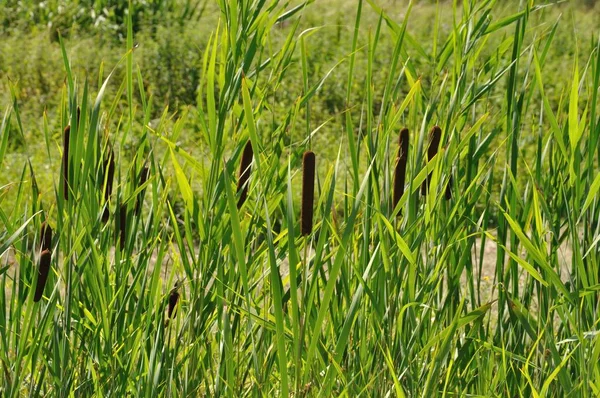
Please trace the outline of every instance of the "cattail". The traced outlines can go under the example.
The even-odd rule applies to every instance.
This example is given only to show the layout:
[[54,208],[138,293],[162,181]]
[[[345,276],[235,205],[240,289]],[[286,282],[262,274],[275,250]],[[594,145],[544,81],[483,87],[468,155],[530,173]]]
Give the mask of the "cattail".
[[51,260],[51,254],[50,250],[46,249],[41,252],[39,263],[38,276],[36,288],[34,298],[34,302],[38,302],[41,298],[46,284],[50,268]]
[[123,203],[119,208],[119,242],[120,246],[119,246],[121,250],[125,247],[126,235],[127,212],[127,206]]
[[394,182],[393,205],[394,210],[404,193],[405,182],[407,161],[408,160],[409,132],[407,128],[401,130],[399,138],[399,144],[396,167],[395,166]]
[[[428,162],[431,161],[433,157],[437,154],[439,146],[441,139],[441,130],[439,126],[434,126],[431,131],[429,135],[429,145],[427,153]],[[429,173],[426,180],[423,183],[421,187],[421,193],[423,196],[427,195],[427,191],[428,191],[431,179],[431,173]]]
[[70,130],[70,125],[65,128],[64,132],[63,149],[63,156],[62,160],[63,166],[63,187],[64,199],[68,201],[69,187],[69,181],[68,177],[69,173],[69,162],[68,164],[69,152]]
[[311,151],[306,151],[303,156],[303,170],[302,193],[301,224],[301,234],[305,236],[310,234],[312,232],[313,222],[314,183],[315,177],[315,154]]
[[52,228],[46,223],[48,222],[43,222],[41,226],[41,249],[42,251],[47,250],[51,250],[52,232]]
[[80,120],[81,110],[79,106],[78,105],[76,113],[77,127],[77,131],[79,131],[80,125]]
[[170,319],[175,315],[177,302],[180,296],[180,295],[176,286],[171,292],[169,296],[168,314],[167,314],[169,319]]
[[[149,174],[149,170],[148,166],[143,166],[142,170],[140,171],[139,180],[139,186],[141,186],[145,184],[148,178]],[[136,200],[135,208],[134,213],[137,217],[138,216],[141,210],[143,192],[140,192]]]
[[251,165],[253,157],[253,150],[250,139],[248,140],[244,148],[240,164],[239,177],[237,187],[237,193],[240,195],[237,204],[237,208],[240,209],[245,202],[247,198],[248,188],[248,181],[250,176],[251,170]]

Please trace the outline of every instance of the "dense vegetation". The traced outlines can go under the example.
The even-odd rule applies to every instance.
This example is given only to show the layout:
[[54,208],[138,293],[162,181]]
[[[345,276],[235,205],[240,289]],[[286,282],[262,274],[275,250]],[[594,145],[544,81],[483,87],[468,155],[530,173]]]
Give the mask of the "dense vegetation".
[[81,0],[35,2],[10,0],[0,6],[0,89],[0,168],[0,396],[116,396],[527,396],[600,396],[600,197],[598,88],[600,84],[600,36],[593,2],[548,3],[486,0],[404,2],[399,0],[315,1],[143,1]]

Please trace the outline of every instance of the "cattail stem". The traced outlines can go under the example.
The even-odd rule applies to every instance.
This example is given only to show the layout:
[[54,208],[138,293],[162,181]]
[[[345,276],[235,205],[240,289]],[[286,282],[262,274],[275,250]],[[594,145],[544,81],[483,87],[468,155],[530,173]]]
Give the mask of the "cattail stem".
[[253,157],[253,150],[250,139],[248,140],[244,148],[240,164],[239,177],[237,187],[237,192],[239,196],[237,207],[239,210],[245,202],[247,198],[248,190],[248,183],[251,172],[251,165]]
[[69,177],[68,179],[69,173],[69,153],[70,131],[70,125],[65,128],[64,132],[63,141],[63,156],[62,160],[63,168],[63,189],[64,199],[68,201],[69,191]]
[[46,284],[50,268],[51,260],[51,251],[47,249],[42,251],[40,256],[38,272],[38,276],[34,298],[34,302],[38,302],[41,298]]
[[[149,174],[149,170],[148,166],[144,166],[140,172],[139,179],[139,185],[137,186],[141,186],[145,184],[148,178]],[[134,212],[135,215],[138,216],[141,210],[141,208],[143,197],[144,191],[141,191],[138,195],[136,199],[136,202]]]
[[41,249],[42,251],[47,250],[51,250],[52,242],[52,228],[46,223],[48,222],[43,222],[41,226]]
[[448,183],[446,187],[445,194],[445,198],[446,200],[450,200],[452,197],[453,179],[452,175],[450,175]]
[[[432,160],[438,152],[439,145],[441,140],[441,130],[439,126],[434,126],[430,132],[429,137],[429,143],[428,150],[427,154],[428,162]],[[431,181],[432,173],[429,173],[426,180],[423,183],[421,187],[421,194],[426,197],[429,187]]]
[[107,202],[112,194],[114,178],[115,170],[115,164],[114,155],[111,149],[110,151],[108,160],[105,163],[105,168],[107,175],[105,193],[105,200]]
[[397,161],[395,169],[394,178],[393,207],[395,209],[404,193],[406,173],[406,169],[408,157],[409,137],[409,132],[407,128],[401,130],[399,138],[399,145],[397,157]]
[[126,238],[127,210],[127,206],[123,203],[119,208],[119,229],[118,227],[119,235],[119,246],[121,250],[123,250],[125,246]]
[[303,170],[302,193],[301,224],[301,234],[305,236],[310,234],[312,232],[313,222],[314,183],[315,177],[315,154],[311,151],[306,151],[303,156]]

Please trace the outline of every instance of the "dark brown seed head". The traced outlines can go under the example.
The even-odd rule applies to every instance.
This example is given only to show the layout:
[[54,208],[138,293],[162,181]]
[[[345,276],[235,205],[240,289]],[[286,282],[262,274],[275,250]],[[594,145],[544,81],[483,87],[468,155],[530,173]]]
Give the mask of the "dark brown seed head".
[[46,284],[50,268],[51,260],[51,251],[46,249],[41,252],[39,263],[38,272],[38,276],[34,298],[34,302],[38,302],[41,298]]
[[180,295],[179,294],[177,288],[174,288],[171,292],[169,297],[168,314],[168,319],[172,318],[175,314],[176,310],[176,306]]
[[119,208],[119,242],[121,251],[125,246],[126,236],[127,211],[127,206],[123,203]]
[[102,222],[104,223],[108,222],[108,221],[110,217],[110,211],[108,205],[109,204],[105,204],[105,205],[102,216]]
[[240,164],[239,177],[237,187],[237,192],[239,196],[237,207],[239,210],[245,202],[247,198],[248,188],[248,182],[251,172],[251,165],[253,157],[253,150],[250,139],[248,140],[244,148]]
[[62,159],[63,169],[63,189],[64,199],[68,201],[69,187],[69,181],[68,177],[69,173],[69,161],[68,163],[69,155],[70,128],[70,126],[67,126],[64,131],[63,142],[63,155]]
[[302,193],[301,224],[301,234],[305,236],[310,234],[312,232],[313,222],[314,185],[315,175],[315,154],[311,151],[306,151],[303,156],[303,170]]
[[405,180],[406,174],[406,167],[408,158],[409,136],[409,132],[407,128],[401,130],[399,138],[399,145],[394,177],[393,208],[396,208],[397,205],[404,193]]
[[42,251],[47,250],[51,250],[52,240],[52,228],[46,223],[48,222],[43,222],[41,228],[41,249]]
[[[141,171],[139,177],[139,185],[137,186],[141,186],[145,184],[148,178],[149,174],[149,170],[148,166],[144,166]],[[143,192],[139,192],[137,199],[136,197],[136,203],[134,212],[136,216],[138,216],[141,210],[142,200],[143,196]]]
[[[434,126],[430,132],[429,137],[429,144],[427,154],[427,160],[430,161],[437,154],[439,146],[441,139],[441,128],[438,126]],[[421,189],[421,193],[423,196],[427,195],[428,190],[430,183],[431,177],[431,173],[429,173],[426,180],[423,183]]]

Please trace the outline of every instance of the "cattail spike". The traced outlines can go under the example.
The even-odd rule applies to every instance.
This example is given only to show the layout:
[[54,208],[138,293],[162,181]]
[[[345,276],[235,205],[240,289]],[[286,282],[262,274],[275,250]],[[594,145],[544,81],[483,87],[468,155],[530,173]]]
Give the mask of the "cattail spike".
[[79,106],[77,108],[76,115],[77,127],[77,131],[79,131],[80,125],[80,120],[81,110]]
[[51,251],[47,249],[42,251],[40,256],[38,272],[38,276],[34,298],[34,302],[38,302],[42,298],[44,289],[46,284],[50,268],[51,260]]
[[404,193],[405,182],[407,161],[408,160],[409,132],[407,128],[401,130],[399,138],[399,145],[397,159],[394,176],[393,208],[395,209],[397,205]]
[[[429,137],[429,144],[427,153],[428,163],[437,154],[439,146],[441,139],[441,128],[438,126],[434,126],[430,132]],[[423,183],[421,187],[421,193],[424,197],[427,195],[431,179],[432,174],[429,173],[426,180]]]
[[48,223],[44,221],[41,226],[41,249],[42,251],[47,250],[51,250],[52,242],[52,229]]
[[[139,182],[139,186],[141,186],[145,184],[148,178],[149,174],[149,170],[148,166],[143,166],[142,170],[140,171]],[[143,192],[140,192],[137,197],[134,212],[135,215],[138,216],[141,210]]]
[[169,298],[168,314],[168,318],[170,319],[175,315],[176,311],[176,307],[178,300],[180,296],[176,288],[171,291]]
[[237,204],[237,208],[240,209],[245,202],[247,198],[248,190],[248,182],[251,172],[251,165],[253,157],[253,150],[250,139],[248,140],[244,148],[240,165],[239,175],[237,187],[237,192],[239,195],[238,203]]
[[315,177],[315,154],[311,151],[306,151],[303,156],[303,170],[302,193],[301,225],[301,234],[304,236],[308,235],[312,232],[313,222],[314,183]]
[[63,189],[64,199],[68,201],[69,191],[69,161],[68,163],[69,155],[70,128],[70,125],[65,128],[64,132],[63,143],[63,156],[62,160],[63,166]]

